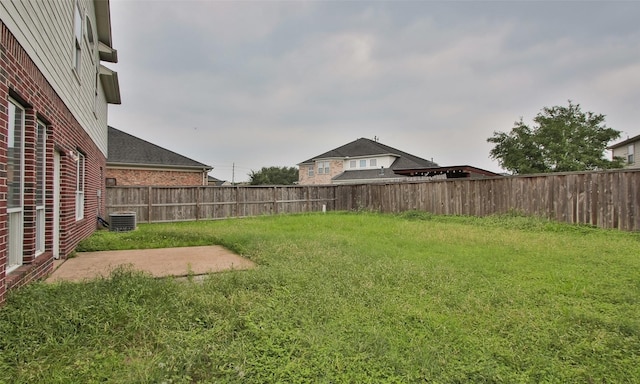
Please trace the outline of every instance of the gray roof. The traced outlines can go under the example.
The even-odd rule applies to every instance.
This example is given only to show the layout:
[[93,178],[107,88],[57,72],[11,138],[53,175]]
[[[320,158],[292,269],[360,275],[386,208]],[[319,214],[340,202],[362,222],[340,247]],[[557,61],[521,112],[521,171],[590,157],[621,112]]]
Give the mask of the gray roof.
[[632,137],[625,140],[621,142],[615,144],[608,147],[608,149],[613,149],[621,147],[625,145],[630,144],[636,141],[639,141],[640,139],[640,135],[638,135],[633,137]]
[[386,168],[384,169],[376,169],[354,170],[347,170],[336,176],[332,180],[336,181],[353,180],[371,180],[378,179],[401,178],[405,178],[409,176],[395,174],[392,169]]
[[113,165],[117,164],[130,165],[178,168],[183,168],[212,169],[212,167],[196,161],[161,147],[109,126],[108,129],[108,151],[107,164]]
[[392,155],[397,157],[390,169],[405,169],[429,167],[438,167],[436,163],[410,154],[388,146],[376,141],[364,138],[361,138],[312,158],[301,163],[301,164],[312,163],[319,159],[332,158],[340,158],[369,156]]
[[222,186],[227,181],[220,180],[216,178],[209,175],[207,180],[209,185]]

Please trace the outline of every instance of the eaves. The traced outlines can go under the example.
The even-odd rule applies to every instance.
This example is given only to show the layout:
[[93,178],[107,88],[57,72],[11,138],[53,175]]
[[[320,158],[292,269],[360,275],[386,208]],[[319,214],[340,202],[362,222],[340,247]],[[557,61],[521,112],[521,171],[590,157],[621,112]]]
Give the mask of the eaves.
[[107,161],[106,164],[107,167],[113,169],[131,169],[133,168],[141,170],[162,170],[164,169],[189,171],[194,172],[202,172],[204,171],[209,172],[215,168],[209,166],[205,167],[201,166],[168,165],[164,164],[151,164],[129,163],[111,162]]

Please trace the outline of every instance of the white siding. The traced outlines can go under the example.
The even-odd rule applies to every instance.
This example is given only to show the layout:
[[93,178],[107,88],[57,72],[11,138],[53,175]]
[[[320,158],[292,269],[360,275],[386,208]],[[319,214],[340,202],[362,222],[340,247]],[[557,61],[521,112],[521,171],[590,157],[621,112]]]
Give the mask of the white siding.
[[[13,34],[67,106],[77,120],[103,153],[107,156],[107,106],[101,86],[98,81],[98,104],[94,111],[95,88],[96,84],[95,76],[99,62],[97,49],[90,51],[86,39],[86,26],[83,26],[81,69],[77,77],[73,68],[73,60],[75,52],[73,27],[75,0],[40,1],[36,0],[1,0],[0,5],[0,18]],[[96,20],[93,0],[79,0],[83,22],[88,15],[96,35]]]
[[[361,157],[353,157],[345,159],[343,165],[343,169],[347,170],[352,169],[378,169],[382,167],[389,168],[397,158],[393,156],[365,156]],[[366,160],[366,167],[360,167],[360,160]],[[370,160],[376,159],[376,166],[370,166]],[[350,166],[350,162],[356,160],[356,167],[354,168]]]
[[[613,157],[620,157],[625,160],[624,165],[625,168],[640,168],[640,140],[632,143],[626,144],[619,147],[613,149],[613,154],[612,152]],[[628,149],[629,145],[634,145],[634,163],[629,165],[626,161],[628,153]]]

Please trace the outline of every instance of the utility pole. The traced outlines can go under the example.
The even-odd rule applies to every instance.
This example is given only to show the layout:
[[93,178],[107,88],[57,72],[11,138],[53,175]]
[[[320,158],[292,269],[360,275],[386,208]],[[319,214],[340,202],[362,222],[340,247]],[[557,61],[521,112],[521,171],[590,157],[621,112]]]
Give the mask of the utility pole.
[[232,185],[235,185],[235,163],[236,162],[232,163]]

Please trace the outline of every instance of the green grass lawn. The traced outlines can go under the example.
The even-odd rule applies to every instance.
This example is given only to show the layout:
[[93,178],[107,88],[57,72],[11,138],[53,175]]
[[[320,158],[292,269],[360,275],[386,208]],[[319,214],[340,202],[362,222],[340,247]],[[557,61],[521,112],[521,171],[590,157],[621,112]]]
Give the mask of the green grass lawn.
[[461,217],[437,217],[411,211],[401,216],[364,213],[339,213],[267,217],[206,222],[142,225],[136,231],[125,233],[98,232],[77,249],[90,250],[221,244],[259,263],[257,269],[214,274],[202,282],[152,278],[127,270],[118,270],[111,278],[82,283],[34,284],[12,293],[0,313],[0,382],[34,383],[149,382],[321,383],[504,382],[610,383],[640,381],[640,234],[601,230],[515,216],[479,218]]

